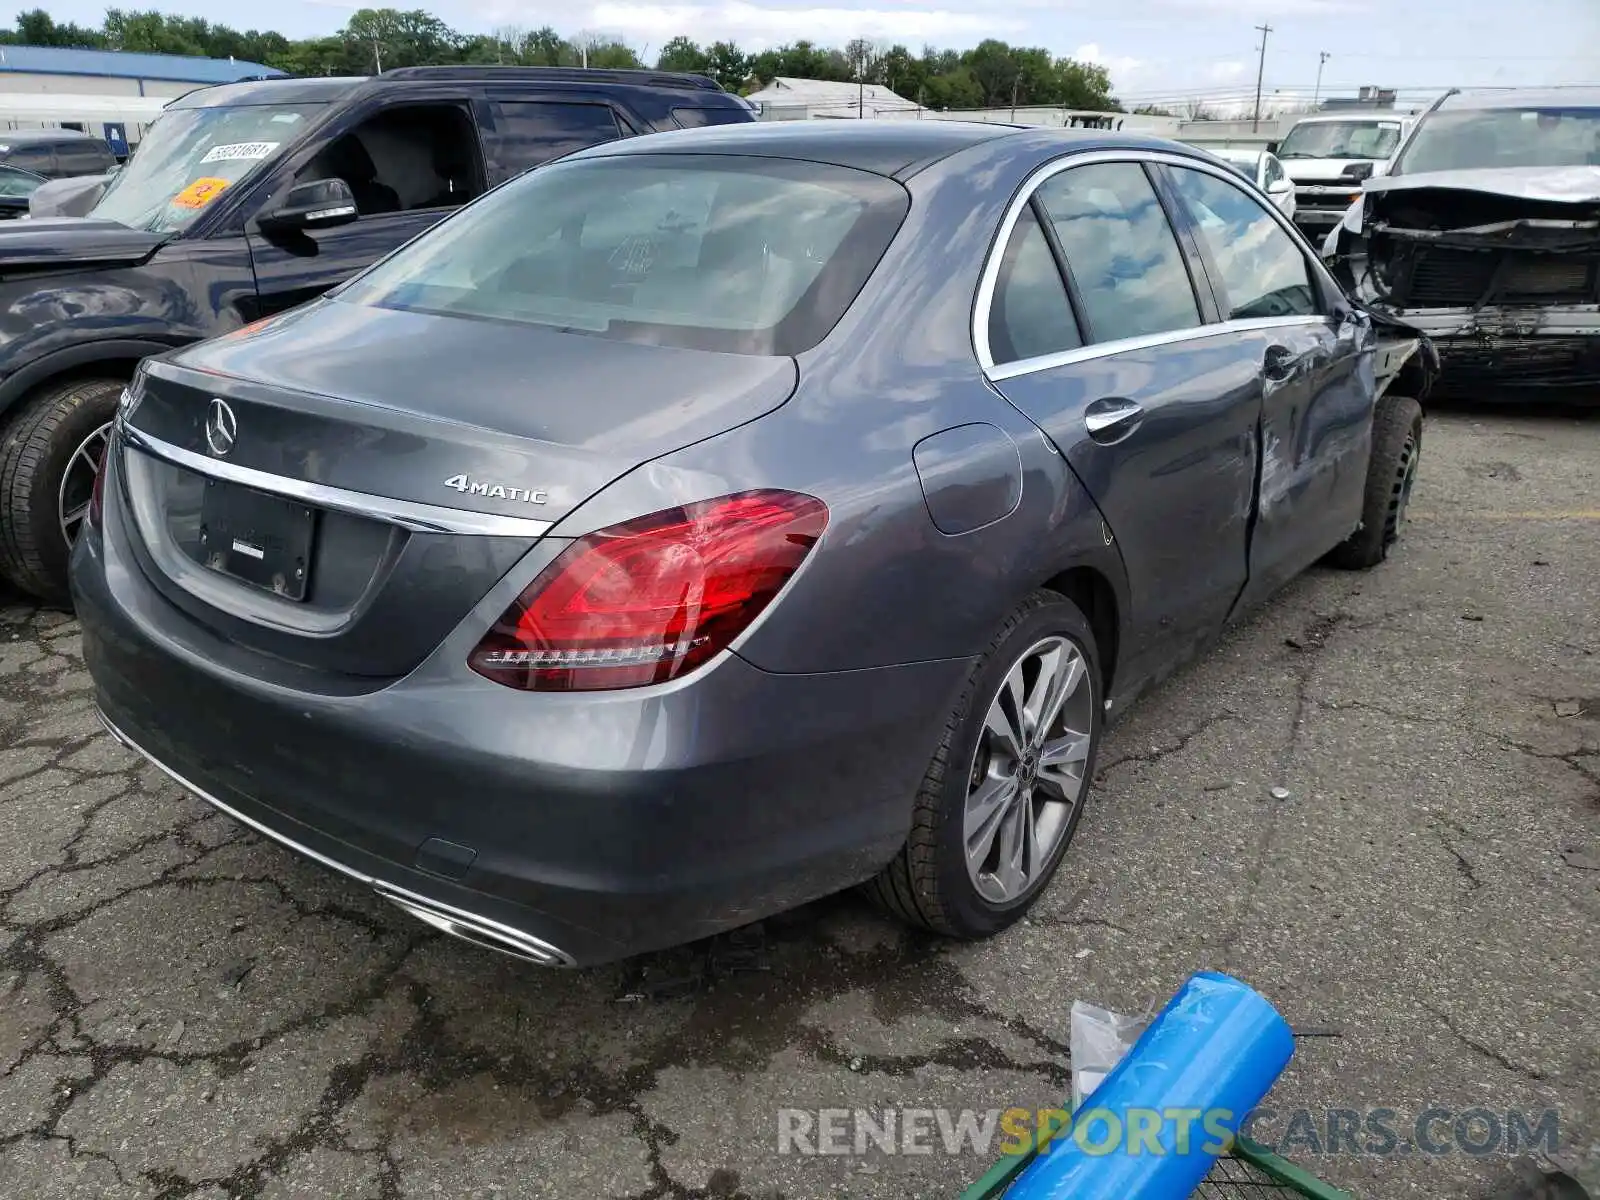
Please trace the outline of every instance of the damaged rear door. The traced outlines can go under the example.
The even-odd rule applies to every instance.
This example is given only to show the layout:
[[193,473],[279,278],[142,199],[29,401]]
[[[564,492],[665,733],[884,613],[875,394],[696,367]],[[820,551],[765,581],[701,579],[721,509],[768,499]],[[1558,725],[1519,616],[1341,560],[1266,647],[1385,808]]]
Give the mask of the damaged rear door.
[[1254,336],[1219,324],[1200,266],[1176,235],[1150,177],[1151,160],[1084,161],[1075,156],[1069,165],[1044,181],[1021,212],[1001,260],[988,315],[988,376],[998,391],[1050,437],[1104,514],[1126,567],[1132,596],[1130,630],[1119,654],[1129,678],[1157,676],[1192,654],[1220,629],[1246,580],[1248,527],[1256,477],[1255,441],[1261,402],[1261,351]]
[[1333,312],[1331,283],[1287,223],[1246,190],[1216,174],[1169,164],[1161,170],[1191,226],[1223,315],[1232,327],[1264,339],[1263,390],[1259,437],[1260,469],[1249,547],[1249,583],[1239,601],[1242,607],[1271,593],[1352,533],[1361,515],[1369,455],[1375,388],[1370,327],[1351,311]]

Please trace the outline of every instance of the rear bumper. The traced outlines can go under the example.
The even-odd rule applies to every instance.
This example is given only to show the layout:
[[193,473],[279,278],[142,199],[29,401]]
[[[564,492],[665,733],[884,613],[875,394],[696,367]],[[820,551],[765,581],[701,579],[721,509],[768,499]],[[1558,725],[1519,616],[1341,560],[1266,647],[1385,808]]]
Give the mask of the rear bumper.
[[465,667],[465,650],[479,631],[466,626],[410,677],[376,690],[342,690],[216,637],[155,591],[122,545],[119,507],[108,493],[104,532],[86,532],[73,557],[73,587],[98,705],[115,734],[200,798],[288,847],[365,884],[440,929],[541,963],[586,965],[708,936],[868,879],[897,850],[909,826],[911,803],[968,662],[954,661],[827,675],[773,675],[729,654],[682,682],[629,692],[561,696],[517,693],[482,680]]

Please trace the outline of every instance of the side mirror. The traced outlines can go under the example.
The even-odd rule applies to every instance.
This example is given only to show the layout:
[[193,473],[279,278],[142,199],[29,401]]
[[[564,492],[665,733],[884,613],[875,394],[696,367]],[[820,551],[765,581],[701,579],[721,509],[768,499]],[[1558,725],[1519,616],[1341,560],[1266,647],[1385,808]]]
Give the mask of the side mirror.
[[1266,153],[1276,155],[1280,144],[1278,141],[1271,141],[1266,144],[1265,149]]
[[1285,178],[1281,178],[1271,182],[1267,188],[1267,192],[1271,195],[1281,195],[1286,194],[1293,190],[1293,182],[1289,179]]
[[285,232],[334,227],[356,221],[359,212],[351,189],[342,179],[328,179],[299,183],[292,187],[279,207],[259,218],[258,223],[264,231]]

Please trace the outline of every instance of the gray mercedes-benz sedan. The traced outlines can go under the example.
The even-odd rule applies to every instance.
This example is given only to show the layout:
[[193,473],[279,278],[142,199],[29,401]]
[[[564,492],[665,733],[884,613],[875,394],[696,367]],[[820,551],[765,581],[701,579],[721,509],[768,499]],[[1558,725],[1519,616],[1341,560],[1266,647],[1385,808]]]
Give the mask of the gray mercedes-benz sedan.
[[[545,964],[588,964],[700,937],[859,883],[904,919],[955,937],[1003,930],[1035,901],[1069,851],[1105,721],[1248,609],[1319,558],[1370,567],[1395,541],[1420,452],[1422,410],[1400,385],[1423,376],[1342,293],[1288,221],[1223,163],[1161,140],[926,121],[745,125],[644,137],[587,150],[505,184],[318,301],[146,363],[124,396],[72,573],[97,700],[111,732],[214,806],[456,935]],[[316,254],[315,213],[297,252]]]

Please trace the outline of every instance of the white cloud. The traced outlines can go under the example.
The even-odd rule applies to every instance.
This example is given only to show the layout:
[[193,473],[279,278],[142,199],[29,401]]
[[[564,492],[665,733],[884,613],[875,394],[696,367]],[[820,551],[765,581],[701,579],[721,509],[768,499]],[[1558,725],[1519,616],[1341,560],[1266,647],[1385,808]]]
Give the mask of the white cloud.
[[1078,61],[1099,65],[1105,68],[1115,85],[1124,84],[1129,78],[1137,75],[1145,65],[1143,60],[1130,56],[1106,55],[1097,43],[1090,43],[1078,47],[1070,57]]
[[744,0],[727,0],[709,4],[641,3],[630,0],[607,0],[555,10],[547,0],[487,0],[474,5],[481,18],[493,24],[514,23],[536,26],[548,22],[563,30],[580,28],[656,45],[683,33],[703,41],[730,39],[749,49],[761,49],[803,39],[825,46],[836,46],[858,37],[904,43],[916,49],[925,41],[940,44],[971,44],[986,36],[1005,36],[1025,30],[1024,22],[980,11],[961,11],[955,8],[809,6],[805,7],[776,7]]
[[1236,60],[1214,62],[1206,71],[1207,78],[1215,82],[1227,83],[1244,77],[1248,70],[1247,63]]

